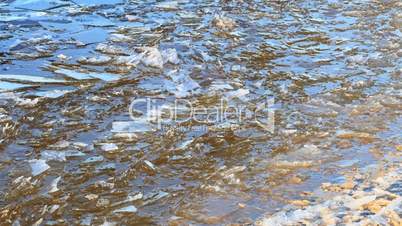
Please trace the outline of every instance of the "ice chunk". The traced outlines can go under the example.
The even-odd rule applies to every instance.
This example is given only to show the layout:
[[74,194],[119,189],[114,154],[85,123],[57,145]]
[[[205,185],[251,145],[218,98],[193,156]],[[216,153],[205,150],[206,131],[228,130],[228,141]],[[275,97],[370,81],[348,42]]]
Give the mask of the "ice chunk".
[[155,47],[146,47],[142,48],[144,51],[144,56],[141,60],[142,63],[146,66],[152,67],[160,69],[164,68],[163,67],[163,58],[159,50]]
[[48,161],[52,160],[55,161],[66,161],[66,156],[65,152],[61,151],[47,151],[49,150],[41,152],[41,156],[42,158]]
[[225,30],[228,31],[233,30],[236,26],[236,22],[232,19],[223,15],[215,15],[215,16],[212,21],[213,26],[221,30]]
[[107,143],[109,144],[104,144],[100,147],[102,151],[107,152],[113,152],[118,150],[119,148],[116,144],[112,143]]
[[171,48],[162,51],[163,61],[164,63],[179,64],[180,62],[176,49],[172,48]]
[[107,56],[101,56],[97,57],[81,57],[76,61],[82,64],[93,65],[104,65],[104,66],[111,62],[112,58]]
[[49,169],[50,168],[48,164],[47,165],[46,160],[40,159],[35,159],[33,160],[29,160],[30,168],[31,166],[32,174],[33,176],[37,176],[43,173]]

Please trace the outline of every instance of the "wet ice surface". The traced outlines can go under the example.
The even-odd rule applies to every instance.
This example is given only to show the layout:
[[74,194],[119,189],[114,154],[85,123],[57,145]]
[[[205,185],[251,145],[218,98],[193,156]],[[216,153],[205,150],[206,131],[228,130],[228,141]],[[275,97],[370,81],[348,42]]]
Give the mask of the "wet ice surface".
[[[300,196],[301,192],[313,190],[323,182],[342,181],[342,173],[376,162],[379,157],[373,150],[393,151],[401,142],[401,50],[402,6],[399,1],[340,2],[336,1],[221,2],[217,1],[86,1],[35,1],[18,0],[0,3],[0,149],[0,187],[3,192],[0,199],[0,222],[17,222],[26,225],[125,223],[193,223],[197,224],[250,223],[266,213],[273,212]],[[271,134],[256,124],[247,121],[233,126],[228,123],[207,125],[194,121],[184,123],[185,130],[170,128],[159,130],[152,124],[131,120],[128,111],[132,98],[152,97],[169,99],[179,97],[201,106],[217,106],[221,97],[227,98],[231,104],[258,105],[267,95],[276,98],[275,133]],[[190,129],[197,126],[208,126],[208,131]]]

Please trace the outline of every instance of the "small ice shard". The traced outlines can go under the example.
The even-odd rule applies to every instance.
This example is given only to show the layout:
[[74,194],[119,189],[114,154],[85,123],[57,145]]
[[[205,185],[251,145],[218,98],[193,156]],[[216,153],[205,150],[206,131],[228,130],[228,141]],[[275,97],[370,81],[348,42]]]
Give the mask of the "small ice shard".
[[237,98],[241,100],[246,100],[246,97],[245,96],[251,92],[247,89],[240,88],[240,89],[232,91],[226,93],[226,97],[229,99]]
[[161,54],[162,54],[164,63],[179,64],[180,62],[176,49],[172,48],[164,50],[163,50]]
[[112,58],[107,56],[101,56],[97,57],[82,57],[77,60],[77,62],[81,64],[92,65],[105,65],[111,62]]
[[106,163],[108,164],[104,164],[96,167],[96,170],[99,171],[115,170],[116,169],[116,165],[113,163]]
[[113,211],[113,213],[135,213],[137,212],[137,208],[133,205],[129,205],[131,206],[124,207],[120,209]]
[[148,194],[143,197],[144,202],[143,205],[147,205],[155,202],[163,198],[168,196],[169,194],[169,193],[162,191],[158,191],[160,192],[152,192]]
[[107,143],[109,144],[104,144],[100,147],[102,151],[107,152],[113,152],[119,150],[119,148],[116,144],[112,143]]
[[141,49],[145,50],[144,51],[144,56],[141,60],[142,63],[146,66],[152,67],[160,69],[163,69],[163,58],[159,50],[155,47],[145,47]]
[[74,150],[69,150],[65,152],[65,156],[70,158],[79,157],[85,156],[86,154],[80,151]]
[[50,188],[49,193],[54,193],[60,190],[59,189],[58,186],[57,188],[59,182],[61,179],[61,177],[58,177],[52,181],[50,185]]
[[38,159],[32,159],[34,160],[29,160],[29,163],[31,167],[32,173],[33,176],[37,176],[43,173],[49,169],[50,168],[48,164],[47,165],[46,160]]
[[51,151],[47,150],[42,152],[41,153],[41,157],[46,160],[49,161],[53,160],[54,161],[66,161],[66,153],[62,151]]
[[153,170],[156,170],[156,166],[155,168],[154,164],[147,160],[146,160],[143,162]]
[[47,78],[48,77],[35,76],[27,75],[9,74],[0,74],[0,80],[16,81],[21,82],[43,83],[67,83],[67,81],[66,80]]

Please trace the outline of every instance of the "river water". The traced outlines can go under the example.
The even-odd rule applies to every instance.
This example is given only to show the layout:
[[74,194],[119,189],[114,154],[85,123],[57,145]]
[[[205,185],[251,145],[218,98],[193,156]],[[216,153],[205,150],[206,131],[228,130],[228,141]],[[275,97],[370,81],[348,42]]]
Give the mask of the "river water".
[[[314,197],[305,197],[324,182],[341,183],[347,180],[344,173],[373,167],[383,153],[395,151],[402,140],[401,94],[402,62],[402,3],[396,0],[378,1],[337,1],[333,0],[309,1],[175,1],[9,0],[0,2],[0,220],[4,225],[87,225],[202,224],[252,223],[264,214],[275,213],[292,200],[302,198],[314,203]],[[148,115],[161,109],[163,114]]]

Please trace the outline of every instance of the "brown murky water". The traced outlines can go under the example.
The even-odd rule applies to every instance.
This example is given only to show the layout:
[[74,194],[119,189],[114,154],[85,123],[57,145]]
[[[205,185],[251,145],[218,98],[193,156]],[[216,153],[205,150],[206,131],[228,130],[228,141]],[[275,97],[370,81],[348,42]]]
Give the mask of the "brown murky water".
[[[0,3],[0,208],[0,222],[5,225],[86,225],[203,224],[252,223],[263,214],[277,211],[291,200],[298,199],[324,182],[341,183],[345,181],[343,174],[357,168],[364,169],[377,162],[378,151],[393,151],[401,141],[402,127],[401,104],[401,53],[402,3],[398,1],[172,1],[165,2],[143,1],[42,1],[8,0]],[[192,119],[185,122],[166,122],[158,129],[156,123],[132,119],[129,113],[130,103],[141,98],[154,98],[156,106],[173,103],[178,98],[197,107],[215,108],[223,97],[225,106],[243,106],[253,112],[268,98],[276,100],[269,108],[275,112],[273,132],[250,119],[209,121]],[[147,108],[143,102],[139,110]]]

